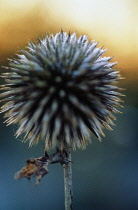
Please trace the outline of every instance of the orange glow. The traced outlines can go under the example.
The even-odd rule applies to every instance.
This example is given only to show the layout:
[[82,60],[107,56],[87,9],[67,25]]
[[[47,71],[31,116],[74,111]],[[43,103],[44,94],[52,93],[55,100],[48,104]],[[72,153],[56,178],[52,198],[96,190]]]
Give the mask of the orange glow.
[[43,35],[46,33],[57,32],[61,30],[61,28],[66,31],[76,32],[79,34],[87,34],[89,38],[100,42],[99,46],[101,45],[111,50],[106,52],[111,55],[115,55],[115,60],[119,60],[119,65],[123,69],[136,69],[137,65],[136,56],[138,52],[138,32],[137,21],[138,17],[136,9],[138,6],[137,0],[93,0],[57,0],[59,1],[51,0],[0,0],[0,12],[1,16],[0,21],[0,60],[2,60],[21,47],[27,44],[27,41],[31,39],[35,39],[37,35]]

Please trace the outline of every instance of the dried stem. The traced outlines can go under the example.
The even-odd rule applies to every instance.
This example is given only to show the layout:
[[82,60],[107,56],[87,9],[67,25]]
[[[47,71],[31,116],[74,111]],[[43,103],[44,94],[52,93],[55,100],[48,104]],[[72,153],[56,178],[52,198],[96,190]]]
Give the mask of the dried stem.
[[24,177],[25,177],[28,179],[29,179],[33,176],[37,177],[36,178],[36,182],[35,185],[39,184],[40,180],[48,173],[48,167],[50,164],[61,163],[59,164],[63,165],[64,171],[64,180],[65,198],[65,210],[72,210],[73,191],[72,190],[72,171],[71,152],[70,148],[67,147],[67,148],[62,151],[61,152],[58,148],[57,150],[53,155],[49,155],[46,151],[44,156],[37,158],[31,158],[31,159],[26,161],[26,166],[25,166],[19,171],[15,174],[15,179],[20,179]]
[[73,196],[72,183],[72,168],[71,155],[71,151],[70,149],[66,149],[66,151],[69,162],[63,165],[64,169],[64,182],[65,198],[65,210],[70,210],[74,209],[72,207]]

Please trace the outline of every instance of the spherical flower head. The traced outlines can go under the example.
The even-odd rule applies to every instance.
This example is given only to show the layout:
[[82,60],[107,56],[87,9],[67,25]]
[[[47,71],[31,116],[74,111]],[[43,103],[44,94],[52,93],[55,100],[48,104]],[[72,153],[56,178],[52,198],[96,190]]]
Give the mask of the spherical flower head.
[[106,50],[97,47],[98,43],[94,41],[88,42],[88,38],[85,35],[78,37],[74,34],[68,34],[64,32],[60,32],[55,35],[46,36],[44,40],[39,39],[37,44],[30,42],[27,50],[21,50],[21,52],[15,60],[10,60],[9,67],[9,72],[3,74],[6,83],[0,88],[5,90],[1,95],[5,99],[1,100],[6,103],[1,107],[1,112],[6,112],[5,117],[7,118],[6,123],[8,124],[19,123],[19,128],[16,133],[17,137],[24,132],[26,133],[23,142],[29,140],[30,145],[36,144],[41,138],[45,140],[45,146],[47,150],[56,146],[62,149],[66,147],[79,148],[83,149],[91,140],[91,133],[95,134],[100,141],[101,135],[105,136],[101,129],[104,127],[111,130],[110,124],[113,125],[112,120],[116,118],[111,114],[114,113],[119,112],[116,107],[121,107],[120,102],[123,102],[117,97],[122,95],[119,88],[114,84],[121,78],[118,71],[112,67],[114,67],[116,63],[111,63],[110,61],[113,57],[101,57]]

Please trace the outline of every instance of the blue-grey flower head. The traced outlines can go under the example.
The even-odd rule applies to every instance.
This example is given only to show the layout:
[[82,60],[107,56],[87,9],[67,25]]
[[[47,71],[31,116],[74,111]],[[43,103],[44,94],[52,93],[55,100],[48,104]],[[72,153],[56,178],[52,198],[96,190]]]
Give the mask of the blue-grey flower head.
[[1,87],[5,91],[0,95],[5,98],[2,100],[5,104],[1,107],[1,112],[6,112],[5,117],[7,118],[6,123],[8,124],[19,123],[19,128],[16,133],[17,137],[25,132],[24,142],[25,141],[29,140],[29,144],[32,145],[38,142],[41,138],[45,140],[46,150],[57,146],[61,149],[68,146],[75,149],[77,147],[83,149],[91,140],[91,133],[95,134],[100,141],[101,135],[105,136],[101,129],[104,127],[111,130],[110,124],[113,125],[112,120],[116,118],[111,114],[118,112],[117,107],[121,107],[120,102],[123,102],[117,97],[122,95],[119,88],[114,84],[121,78],[119,72],[113,68],[116,63],[111,63],[110,61],[113,57],[101,57],[106,50],[97,47],[98,43],[94,41],[88,42],[88,38],[85,35],[78,37],[74,34],[68,34],[64,32],[60,32],[55,35],[46,36],[44,40],[39,39],[37,44],[30,42],[27,50],[21,50],[21,53],[16,60],[10,60],[9,67],[9,71],[3,74],[6,83]]

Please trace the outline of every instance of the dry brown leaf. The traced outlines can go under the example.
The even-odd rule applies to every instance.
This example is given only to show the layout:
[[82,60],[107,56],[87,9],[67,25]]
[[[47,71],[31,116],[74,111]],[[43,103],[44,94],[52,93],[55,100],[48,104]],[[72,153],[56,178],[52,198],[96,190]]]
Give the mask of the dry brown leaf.
[[32,178],[30,177],[32,176],[36,177],[36,181],[35,185],[39,184],[39,183],[44,175],[46,175],[48,172],[47,164],[46,159],[45,157],[41,157],[43,158],[39,158],[37,159],[33,158],[29,160],[26,161],[26,166],[24,167],[19,171],[15,174],[15,179],[20,179],[24,177],[26,177],[28,179]]
[[68,159],[68,155],[66,151],[67,150],[60,151],[58,148],[55,153],[53,155],[49,155],[46,151],[45,154],[46,155],[39,158],[31,158],[31,159],[26,161],[26,166],[25,166],[19,171],[15,174],[15,179],[20,179],[24,177],[28,179],[32,178],[33,176],[36,177],[36,181],[35,185],[39,184],[41,180],[48,172],[48,165],[51,164],[60,163],[62,165],[66,164],[71,161],[69,160]]

